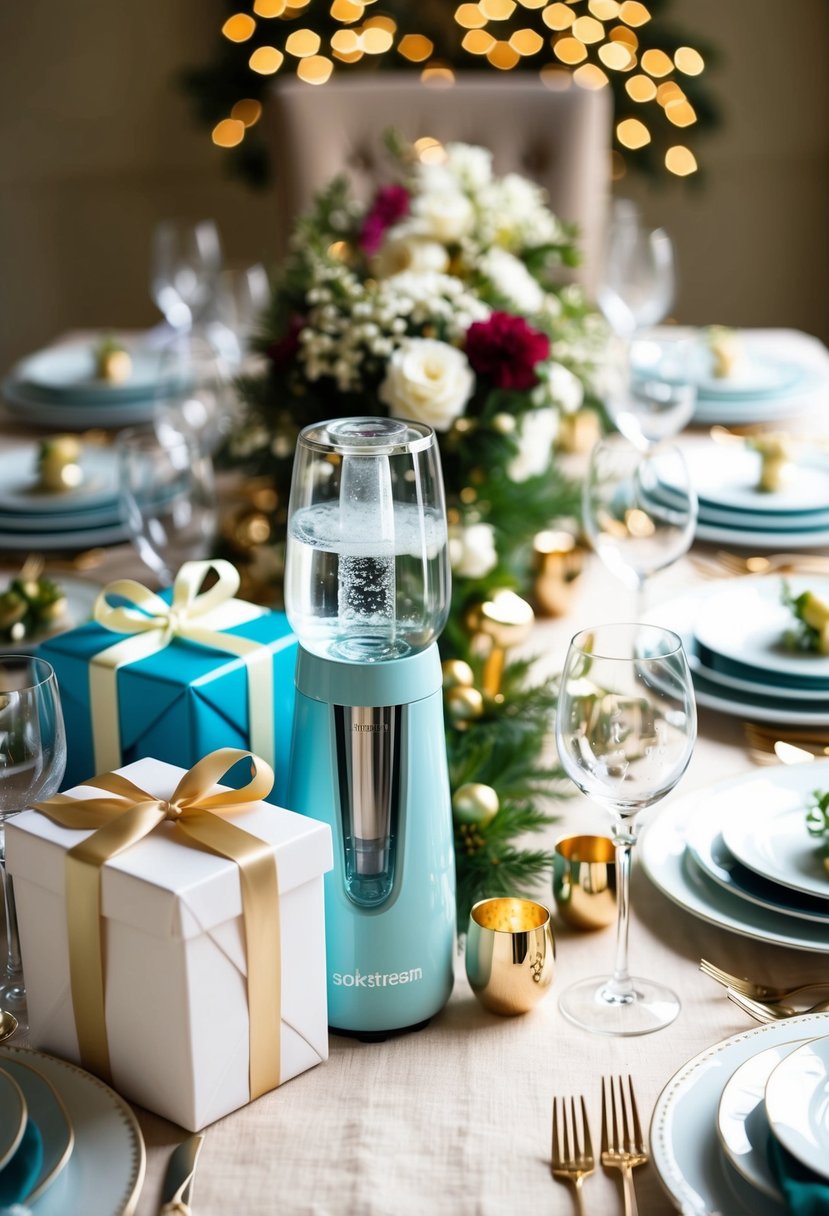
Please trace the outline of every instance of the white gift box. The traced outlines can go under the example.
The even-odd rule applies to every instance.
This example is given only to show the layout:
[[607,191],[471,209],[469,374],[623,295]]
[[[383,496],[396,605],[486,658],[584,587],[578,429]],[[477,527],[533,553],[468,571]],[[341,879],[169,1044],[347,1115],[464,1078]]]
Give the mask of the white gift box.
[[[193,1132],[249,1102],[249,1026],[240,880],[237,863],[183,843],[166,822],[127,851],[107,862],[101,872],[106,1024],[114,1087],[123,1095]],[[328,1057],[323,875],[333,864],[329,826],[261,801],[249,810],[232,816],[232,823],[275,846],[280,892],[281,992],[280,1084]],[[38,812],[25,811],[6,824],[7,866],[14,879],[27,993],[32,1045],[79,1063],[79,1050],[71,998],[65,894],[66,852],[91,833],[62,828]],[[157,798],[170,798],[185,770],[147,758],[117,770]],[[100,796],[100,791],[81,786],[69,792],[79,799]]]

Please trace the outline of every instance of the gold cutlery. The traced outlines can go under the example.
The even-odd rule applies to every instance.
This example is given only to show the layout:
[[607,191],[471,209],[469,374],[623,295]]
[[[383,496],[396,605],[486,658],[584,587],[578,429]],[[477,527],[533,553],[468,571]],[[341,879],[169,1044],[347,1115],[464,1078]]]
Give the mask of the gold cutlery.
[[[754,723],[744,722],[743,727],[747,743],[754,754],[754,759],[761,763],[773,763],[775,758],[785,763],[801,762],[812,758],[829,756],[829,734],[816,728],[789,729],[765,728]],[[805,753],[798,756],[796,752]]]
[[570,1098],[569,1107],[566,1100],[554,1098],[552,1120],[552,1147],[551,1172],[555,1179],[572,1183],[575,1195],[577,1212],[583,1216],[582,1186],[584,1178],[595,1172],[595,1162],[584,1100],[581,1096],[579,1108],[574,1098]]
[[767,555],[756,555],[745,557],[720,550],[714,555],[692,554],[690,560],[699,572],[710,577],[727,577],[766,574],[777,572],[799,572],[823,574],[829,573],[829,558],[818,554],[790,553],[782,553]]
[[618,1169],[622,1172],[625,1216],[638,1216],[638,1209],[632,1174],[633,1169],[648,1162],[648,1155],[641,1128],[631,1079],[628,1075],[626,1091],[622,1076],[602,1079],[601,1163],[605,1168]]
[[825,992],[829,997],[829,980],[818,980],[787,987],[762,985],[745,978],[733,975],[704,959],[700,959],[700,970],[723,986],[759,1002],[767,1003],[788,1002],[800,994],[806,992]]
[[200,1134],[195,1134],[179,1144],[172,1152],[168,1162],[162,1187],[159,1216],[192,1216],[190,1205],[194,1177],[197,1161],[204,1137]]
[[829,1011],[829,999],[822,1000],[806,1008],[798,1008],[790,1005],[764,1002],[753,999],[729,987],[725,989],[729,999],[758,1022],[765,1023],[777,1021],[803,1014],[825,1012]]

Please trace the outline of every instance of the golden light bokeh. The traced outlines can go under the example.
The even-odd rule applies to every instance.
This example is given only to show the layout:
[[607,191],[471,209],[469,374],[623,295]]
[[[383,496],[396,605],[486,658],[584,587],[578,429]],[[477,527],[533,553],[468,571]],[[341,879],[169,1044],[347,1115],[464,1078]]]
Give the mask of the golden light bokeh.
[[285,51],[297,58],[304,58],[316,55],[320,48],[321,40],[319,34],[309,28],[301,28],[290,33],[285,42]]
[[573,65],[583,62],[587,57],[587,50],[584,44],[574,37],[566,36],[557,40],[553,48],[555,56],[564,64]]
[[249,14],[237,13],[227,19],[222,26],[222,34],[230,41],[239,43],[249,40],[255,31],[256,23]]
[[455,74],[451,67],[445,64],[436,62],[427,65],[422,69],[420,78],[424,83],[449,85],[455,83]]
[[364,28],[376,28],[385,30],[394,35],[397,31],[397,22],[392,18],[383,14],[370,17],[364,22]]
[[682,89],[676,81],[672,80],[663,82],[657,87],[656,94],[656,99],[659,105],[664,107],[674,101],[681,101],[685,100],[685,95]]
[[407,34],[401,39],[397,49],[404,57],[412,62],[423,62],[431,56],[434,50],[434,44],[429,38],[419,34]]
[[518,0],[523,7],[529,9],[541,9],[545,7],[547,0]]
[[610,42],[619,42],[627,46],[634,51],[638,49],[639,44],[639,40],[634,31],[623,25],[619,25],[614,27],[609,31],[608,38]]
[[648,49],[641,55],[641,65],[644,71],[653,77],[660,78],[668,75],[673,71],[674,65],[672,60],[664,51],[656,49]]
[[618,16],[620,8],[620,4],[619,0],[588,0],[588,11],[595,17],[602,21],[608,21],[613,20]]
[[357,62],[363,58],[363,51],[358,47],[356,51],[347,52],[332,50],[333,57],[339,61],[349,65]]
[[445,150],[441,141],[434,137],[428,136],[424,136],[415,140],[413,146],[416,153],[421,161],[434,160],[435,155],[439,153],[445,162],[446,156]]
[[699,75],[703,70],[705,65],[702,55],[694,49],[686,46],[683,46],[678,48],[674,54],[674,62],[677,69],[687,75]]
[[631,99],[637,102],[644,103],[654,100],[657,95],[657,87],[652,79],[647,76],[638,74],[625,81],[625,89]]
[[481,12],[488,20],[493,21],[507,20],[514,13],[516,6],[515,0],[479,0],[479,7]]
[[467,31],[462,41],[462,46],[468,53],[478,55],[486,55],[496,43],[495,37],[486,30],[477,29]]
[[609,79],[607,75],[597,64],[586,63],[577,67],[573,73],[574,80],[583,87],[594,90],[602,88],[609,84]]
[[602,22],[590,16],[579,16],[574,22],[571,29],[572,34],[582,42],[588,45],[603,41],[605,34],[605,29]]
[[549,63],[541,67],[540,74],[542,84],[551,91],[560,92],[567,91],[573,84],[573,72],[559,64]]
[[330,10],[330,15],[336,20],[344,24],[351,24],[361,19],[364,14],[364,5],[358,0],[333,0]]
[[526,28],[514,32],[509,39],[509,45],[521,56],[530,56],[538,53],[544,47],[544,39],[534,30]]
[[284,60],[284,56],[280,50],[272,46],[263,46],[256,49],[249,58],[249,65],[252,70],[262,75],[274,74],[281,66]]
[[391,49],[393,42],[393,35],[386,29],[375,27],[370,27],[363,30],[361,37],[361,46],[365,53],[375,55],[382,54]]
[[484,27],[487,23],[487,19],[481,11],[476,3],[463,3],[457,9],[454,16],[456,23],[465,29],[479,29]]
[[262,103],[255,99],[242,99],[235,103],[231,110],[231,119],[241,121],[246,128],[255,125],[260,119],[262,112]]
[[317,85],[323,84],[330,78],[334,65],[332,61],[325,56],[315,55],[300,60],[297,66],[297,76],[307,83]]
[[269,19],[282,16],[286,8],[286,0],[255,0],[253,7],[254,13],[258,16]]
[[637,119],[629,118],[619,122],[616,127],[616,134],[619,141],[624,147],[631,149],[638,149],[648,144],[651,140],[651,135],[644,123]]
[[212,130],[212,140],[215,145],[225,148],[235,147],[242,142],[245,132],[245,123],[237,119],[228,118],[220,121]]
[[601,45],[598,49],[598,55],[602,63],[611,70],[622,71],[632,70],[636,63],[636,56],[625,44],[618,42],[609,42]]
[[695,110],[687,100],[676,99],[668,103],[665,108],[665,114],[668,120],[674,125],[678,127],[684,127],[689,126],[697,121],[697,116]]
[[698,167],[694,156],[690,149],[682,145],[674,145],[667,150],[664,160],[666,168],[672,173],[678,176],[686,176],[696,171]]
[[487,53],[487,59],[490,64],[500,70],[510,70],[516,66],[519,61],[519,54],[505,41],[498,41]]
[[576,15],[571,7],[561,2],[556,2],[546,7],[542,15],[542,19],[547,26],[555,31],[567,29],[575,22]]
[[644,4],[638,2],[638,0],[623,0],[619,11],[619,15],[624,22],[629,25],[635,27],[643,25],[651,19],[651,14]]
[[352,55],[356,52],[361,51],[360,43],[360,39],[356,31],[352,29],[339,29],[331,35],[330,43],[332,50],[340,55]]

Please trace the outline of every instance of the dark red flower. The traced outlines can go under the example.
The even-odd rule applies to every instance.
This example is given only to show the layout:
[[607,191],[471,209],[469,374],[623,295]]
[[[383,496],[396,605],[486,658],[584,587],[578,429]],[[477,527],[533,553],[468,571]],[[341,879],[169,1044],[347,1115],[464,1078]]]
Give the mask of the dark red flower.
[[474,322],[467,331],[465,349],[471,366],[476,373],[489,379],[496,387],[521,391],[533,388],[539,381],[534,369],[537,363],[550,357],[550,341],[546,335],[528,325],[523,317],[496,311],[485,322]]
[[377,252],[387,229],[391,227],[408,214],[410,203],[409,192],[401,185],[393,184],[379,188],[369,210],[364,218],[359,237],[360,248],[367,254],[371,255]]
[[305,317],[297,313],[290,315],[286,332],[268,347],[267,354],[277,372],[286,371],[295,360],[299,347],[299,335],[306,323]]

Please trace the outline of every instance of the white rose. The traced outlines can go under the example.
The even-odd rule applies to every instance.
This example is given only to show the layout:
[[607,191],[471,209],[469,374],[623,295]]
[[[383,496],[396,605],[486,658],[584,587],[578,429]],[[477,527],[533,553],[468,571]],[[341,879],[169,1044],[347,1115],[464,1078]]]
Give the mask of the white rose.
[[497,557],[494,529],[490,524],[477,523],[464,527],[450,529],[449,544],[450,562],[453,570],[459,577],[472,578],[481,578],[488,574],[497,564]]
[[420,220],[420,227],[424,235],[445,243],[458,241],[472,229],[474,218],[473,208],[469,199],[459,191],[446,189],[417,195],[412,201],[411,210],[416,223]]
[[563,365],[552,361],[548,366],[547,379],[551,399],[556,404],[566,413],[574,413],[582,406],[584,393],[583,386],[575,374]]
[[550,464],[553,443],[558,433],[558,416],[554,409],[537,409],[524,415],[518,440],[519,451],[507,467],[507,475],[512,481],[521,482],[544,473]]
[[372,268],[377,278],[386,278],[403,272],[412,271],[417,273],[432,272],[442,273],[447,267],[450,260],[444,247],[435,241],[420,238],[412,234],[403,232],[396,236],[393,231],[386,240],[372,263]]
[[446,343],[433,339],[409,338],[395,350],[387,366],[386,376],[379,390],[379,398],[390,407],[392,415],[426,423],[439,431],[446,431],[461,413],[475,386],[474,375],[465,354]]
[[512,304],[519,312],[530,314],[540,312],[545,302],[545,293],[524,264],[514,255],[499,247],[492,247],[480,259],[478,267],[499,294]]
[[475,191],[488,184],[492,178],[492,152],[487,149],[463,143],[449,143],[446,147],[447,165],[467,191]]

